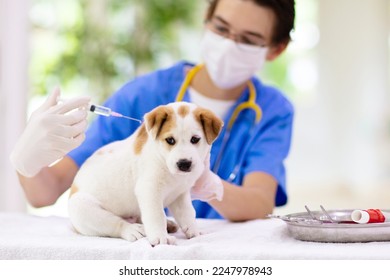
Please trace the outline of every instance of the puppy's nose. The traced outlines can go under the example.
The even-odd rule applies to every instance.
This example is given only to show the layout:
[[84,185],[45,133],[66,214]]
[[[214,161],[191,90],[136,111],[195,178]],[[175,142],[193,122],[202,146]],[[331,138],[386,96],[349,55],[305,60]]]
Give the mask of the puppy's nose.
[[179,170],[185,172],[189,172],[192,164],[192,161],[190,161],[186,159],[181,159],[177,162],[177,166]]

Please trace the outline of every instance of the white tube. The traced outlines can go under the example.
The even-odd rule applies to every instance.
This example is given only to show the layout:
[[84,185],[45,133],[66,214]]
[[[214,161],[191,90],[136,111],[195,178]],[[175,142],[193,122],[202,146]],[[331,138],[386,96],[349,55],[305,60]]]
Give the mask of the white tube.
[[369,219],[369,215],[366,211],[362,210],[354,210],[351,215],[351,218],[354,222],[359,223],[368,223]]

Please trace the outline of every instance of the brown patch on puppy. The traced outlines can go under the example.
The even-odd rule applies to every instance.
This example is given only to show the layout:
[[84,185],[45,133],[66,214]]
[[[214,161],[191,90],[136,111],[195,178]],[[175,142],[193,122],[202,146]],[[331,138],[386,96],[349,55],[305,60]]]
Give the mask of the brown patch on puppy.
[[73,184],[71,187],[69,197],[70,197],[74,194],[79,191],[79,190],[77,186]]
[[145,143],[147,142],[148,136],[145,125],[143,123],[139,130],[135,139],[134,147],[134,151],[136,155],[140,154],[142,150]]
[[195,118],[201,125],[203,129],[206,139],[207,143],[210,145],[212,144],[219,134],[223,126],[223,121],[219,118],[211,111],[207,109],[201,108],[196,108],[193,113],[194,113]]
[[167,106],[160,106],[145,115],[145,120],[146,130],[154,137],[152,138],[158,139],[162,135],[166,135],[172,128],[176,126],[176,121],[174,111],[171,107]]
[[178,109],[178,112],[179,116],[183,117],[183,118],[187,115],[189,114],[190,110],[189,106],[185,105],[181,105]]

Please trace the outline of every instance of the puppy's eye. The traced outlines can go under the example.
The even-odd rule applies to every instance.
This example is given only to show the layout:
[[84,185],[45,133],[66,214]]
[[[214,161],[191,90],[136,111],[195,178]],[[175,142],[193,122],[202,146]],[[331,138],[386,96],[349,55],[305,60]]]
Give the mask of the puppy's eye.
[[175,145],[176,142],[174,138],[173,137],[169,137],[165,139],[168,144],[171,145]]
[[196,136],[193,136],[191,139],[191,143],[193,144],[197,144],[199,142],[201,138]]

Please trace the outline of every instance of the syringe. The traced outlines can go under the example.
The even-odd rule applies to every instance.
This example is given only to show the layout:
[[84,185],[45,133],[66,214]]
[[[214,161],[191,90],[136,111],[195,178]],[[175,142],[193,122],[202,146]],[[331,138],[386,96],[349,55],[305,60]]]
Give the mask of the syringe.
[[113,111],[110,108],[99,105],[90,105],[89,111],[90,111],[98,115],[100,115],[108,117],[112,116],[115,117],[119,117],[124,118],[142,123],[142,121],[138,119],[129,117]]

